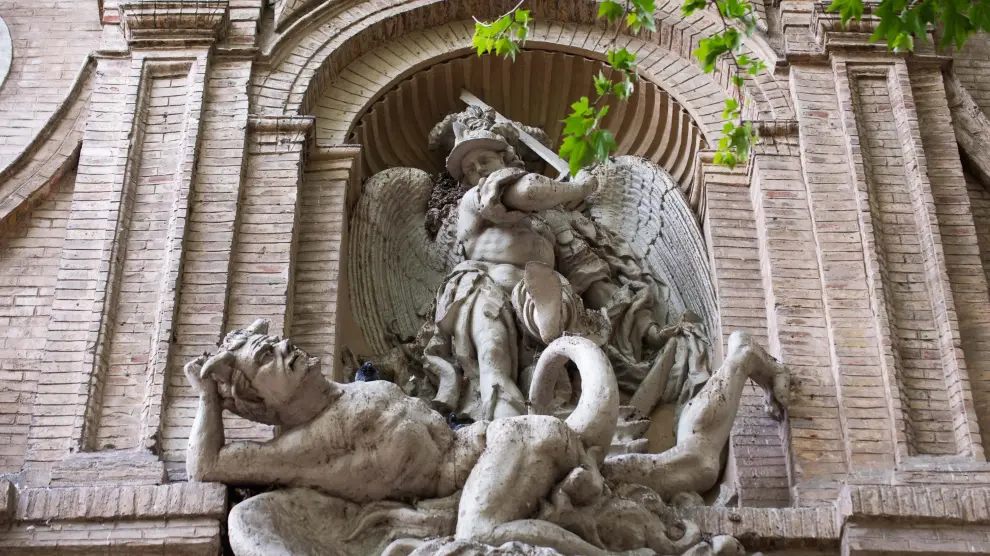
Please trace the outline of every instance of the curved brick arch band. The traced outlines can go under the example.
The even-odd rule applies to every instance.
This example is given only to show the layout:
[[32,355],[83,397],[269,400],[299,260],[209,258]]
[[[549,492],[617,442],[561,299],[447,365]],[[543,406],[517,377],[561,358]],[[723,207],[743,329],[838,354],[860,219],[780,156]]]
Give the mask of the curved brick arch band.
[[[269,49],[267,60],[252,77],[252,105],[259,114],[311,114],[318,99],[338,80],[350,63],[382,46],[414,33],[429,35],[421,49],[434,51],[425,58],[470,46],[471,26],[454,22],[469,22],[472,16],[483,18],[497,15],[511,6],[425,0],[327,4],[294,23]],[[678,60],[677,67],[662,73],[677,76],[679,83],[656,83],[671,92],[699,98],[715,95],[726,99],[730,74],[724,64],[712,75],[705,75],[694,62],[691,54],[699,40],[716,32],[721,26],[697,14],[688,18],[681,16],[677,2],[663,2],[656,11],[658,31],[639,38],[619,35],[616,45],[641,52],[642,67],[651,66],[654,76],[668,68],[656,66],[661,57]],[[583,0],[556,2],[537,0],[530,5],[541,24],[534,27],[529,40],[544,47],[554,47],[585,56],[602,58],[610,39],[604,28],[594,25],[597,5]],[[765,72],[754,78],[747,78],[746,93],[752,101],[751,117],[758,119],[792,119],[793,109],[786,88]],[[708,103],[702,103],[692,114],[704,128],[714,129],[716,117],[698,117]],[[412,71],[422,53],[413,49],[408,69]],[[681,97],[690,112],[693,103]],[[379,86],[386,85],[390,79],[385,79]]]
[[[317,138],[329,144],[347,143],[346,137],[369,108],[399,83],[414,74],[433,65],[470,54],[470,22],[461,21],[421,32],[414,32],[370,52],[345,67],[308,111],[319,119]],[[654,45],[633,39],[625,47],[638,53],[640,64],[640,77],[668,94],[685,109],[704,134],[709,144],[717,142],[723,122],[721,115],[727,95],[713,80],[675,54]],[[534,28],[534,35],[545,37],[558,36],[556,42],[534,37],[526,44],[529,50],[572,54],[599,61],[604,61],[604,52],[585,46],[591,28],[553,23]]]

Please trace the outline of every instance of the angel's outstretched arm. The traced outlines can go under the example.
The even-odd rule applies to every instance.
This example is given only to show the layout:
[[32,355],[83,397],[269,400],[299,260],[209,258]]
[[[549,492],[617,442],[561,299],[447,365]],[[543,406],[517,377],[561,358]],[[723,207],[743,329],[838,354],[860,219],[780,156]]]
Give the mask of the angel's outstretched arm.
[[571,181],[566,182],[555,180],[539,174],[531,173],[527,174],[506,188],[501,197],[503,204],[509,209],[528,212],[535,212],[545,210],[561,204],[573,203],[581,200],[595,191],[598,185],[597,179],[588,172],[582,171]]

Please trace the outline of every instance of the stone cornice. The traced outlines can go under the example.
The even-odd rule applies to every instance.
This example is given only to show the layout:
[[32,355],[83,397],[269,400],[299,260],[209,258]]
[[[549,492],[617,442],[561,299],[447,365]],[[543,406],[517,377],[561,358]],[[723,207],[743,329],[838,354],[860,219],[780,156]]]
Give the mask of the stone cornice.
[[152,2],[131,1],[120,3],[119,9],[121,22],[126,40],[133,47],[157,47],[210,45],[224,38],[229,22],[228,0],[156,0]]

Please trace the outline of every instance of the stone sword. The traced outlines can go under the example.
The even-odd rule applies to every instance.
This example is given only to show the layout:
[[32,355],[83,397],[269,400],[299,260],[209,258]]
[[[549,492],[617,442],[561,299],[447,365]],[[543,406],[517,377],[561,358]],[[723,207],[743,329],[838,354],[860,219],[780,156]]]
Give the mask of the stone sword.
[[566,161],[545,146],[539,141],[517,125],[514,121],[508,119],[483,101],[465,89],[461,89],[460,100],[469,105],[480,107],[485,110],[492,109],[495,114],[496,121],[508,123],[517,129],[519,134],[520,140],[529,148],[538,155],[559,172],[558,180],[565,180],[569,175],[569,165]]

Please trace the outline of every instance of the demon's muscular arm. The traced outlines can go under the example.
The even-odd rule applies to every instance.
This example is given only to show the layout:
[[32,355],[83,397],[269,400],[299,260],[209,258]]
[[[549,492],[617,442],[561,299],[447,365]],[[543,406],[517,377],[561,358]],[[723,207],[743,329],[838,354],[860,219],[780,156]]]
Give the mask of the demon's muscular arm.
[[283,437],[265,443],[245,442],[225,443],[224,427],[222,417],[223,408],[216,381],[211,378],[200,378],[201,368],[207,357],[203,356],[187,364],[184,369],[194,389],[198,390],[200,399],[196,417],[189,437],[186,465],[189,481],[210,481],[240,484],[269,484],[289,478],[285,473],[292,470],[278,464],[286,449],[284,445],[292,439]]
[[190,434],[187,452],[187,473],[190,480],[203,481],[211,480],[211,471],[215,469],[219,453],[225,442],[220,398],[216,382],[209,379],[204,380],[200,376],[202,366],[207,356],[202,356],[186,364],[185,371],[190,382],[199,393],[200,400],[192,430]]
[[581,171],[573,180],[567,182],[555,180],[539,174],[528,173],[506,188],[501,197],[503,204],[510,209],[528,212],[536,212],[546,210],[561,204],[569,204],[579,202],[597,189],[598,185],[597,179],[586,171]]

